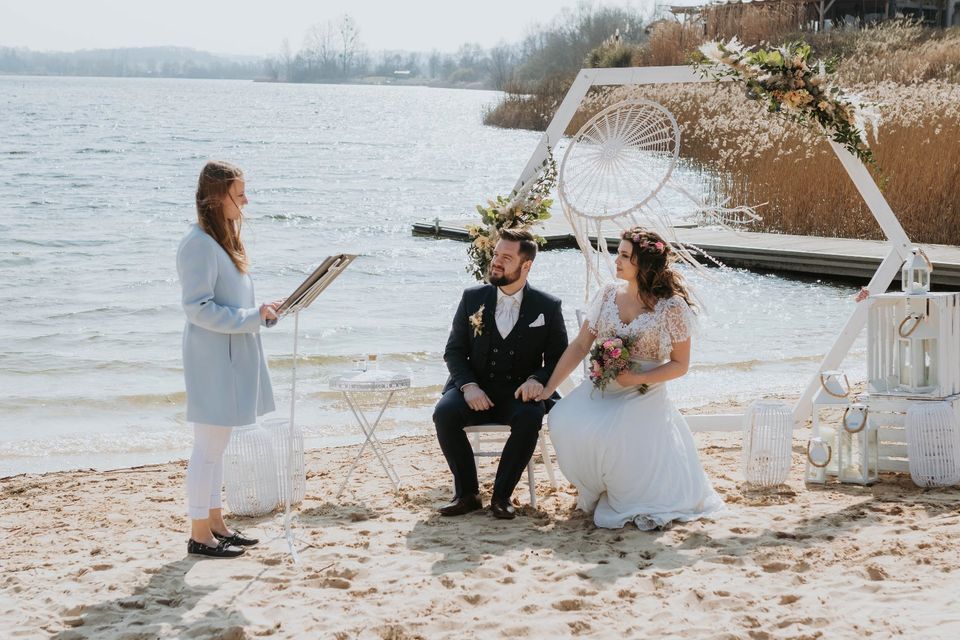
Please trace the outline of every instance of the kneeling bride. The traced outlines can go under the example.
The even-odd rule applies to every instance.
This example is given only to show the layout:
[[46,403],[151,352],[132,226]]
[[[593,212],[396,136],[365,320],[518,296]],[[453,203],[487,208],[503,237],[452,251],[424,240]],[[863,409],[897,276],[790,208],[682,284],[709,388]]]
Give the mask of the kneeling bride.
[[637,228],[625,232],[618,248],[616,271],[620,284],[609,283],[600,291],[577,338],[566,349],[540,397],[549,397],[589,353],[594,342],[619,337],[629,342],[632,369],[621,373],[603,389],[596,389],[589,379],[556,404],[550,414],[550,433],[562,473],[578,488],[578,509],[591,513],[598,527],[619,528],[632,521],[643,531],[665,526],[672,521],[689,521],[719,513],[726,508],[703,471],[694,440],[685,421],[668,396],[664,382],[685,375],[689,365],[691,334],[695,320],[683,279],[670,266],[675,258],[669,245],[658,234]]

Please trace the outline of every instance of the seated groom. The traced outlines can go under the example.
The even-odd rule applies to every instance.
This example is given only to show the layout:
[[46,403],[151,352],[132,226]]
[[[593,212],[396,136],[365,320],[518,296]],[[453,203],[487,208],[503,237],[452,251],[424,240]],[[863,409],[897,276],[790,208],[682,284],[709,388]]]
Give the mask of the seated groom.
[[455,480],[455,495],[452,503],[440,509],[441,516],[457,516],[482,508],[475,459],[463,427],[491,422],[510,425],[511,432],[503,449],[493,488],[491,511],[496,518],[510,519],[516,516],[509,500],[535,450],[543,417],[548,408],[538,397],[567,345],[567,336],[559,299],[529,286],[527,278],[537,253],[537,244],[532,234],[524,230],[503,230],[496,245],[489,271],[489,284],[465,289],[456,312],[444,354],[450,376],[433,414],[438,440]]

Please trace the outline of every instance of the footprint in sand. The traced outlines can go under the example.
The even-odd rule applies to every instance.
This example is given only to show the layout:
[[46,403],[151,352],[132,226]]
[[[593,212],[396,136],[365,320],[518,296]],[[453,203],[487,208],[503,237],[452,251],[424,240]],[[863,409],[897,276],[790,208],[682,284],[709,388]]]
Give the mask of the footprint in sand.
[[761,565],[761,567],[765,572],[770,573],[775,573],[783,571],[789,568],[791,566],[785,562],[776,561],[774,562],[770,562],[766,564]]
[[562,611],[578,611],[584,609],[584,602],[579,599],[564,599],[553,603],[552,607],[557,610]]
[[93,571],[101,571],[108,570],[113,568],[113,564],[103,563],[95,564],[90,567]]
[[887,580],[889,576],[884,569],[876,565],[867,565],[866,570],[867,574],[870,580],[876,581],[880,581]]

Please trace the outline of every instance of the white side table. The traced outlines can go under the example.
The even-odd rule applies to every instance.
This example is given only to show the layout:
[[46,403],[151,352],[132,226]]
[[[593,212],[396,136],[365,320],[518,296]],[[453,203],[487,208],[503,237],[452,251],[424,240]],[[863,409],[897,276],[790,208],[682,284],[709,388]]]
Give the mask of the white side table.
[[[336,499],[339,499],[368,444],[373,451],[395,489],[399,489],[400,478],[387,456],[385,451],[375,432],[385,411],[396,391],[407,389],[412,385],[408,376],[392,372],[379,370],[368,371],[335,376],[329,380],[329,389],[342,392],[364,435],[365,439],[358,452],[336,495]],[[355,396],[359,393],[381,394],[382,398],[376,418],[371,423],[360,407]]]

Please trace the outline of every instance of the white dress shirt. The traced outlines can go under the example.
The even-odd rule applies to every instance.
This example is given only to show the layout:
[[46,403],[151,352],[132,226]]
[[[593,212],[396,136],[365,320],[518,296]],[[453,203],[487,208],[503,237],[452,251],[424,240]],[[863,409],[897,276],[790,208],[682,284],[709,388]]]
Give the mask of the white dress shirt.
[[505,294],[499,287],[497,290],[497,303],[495,317],[497,327],[500,334],[504,339],[509,335],[519,318],[519,313],[523,295],[523,288],[512,295]]

